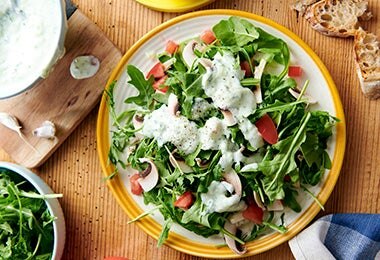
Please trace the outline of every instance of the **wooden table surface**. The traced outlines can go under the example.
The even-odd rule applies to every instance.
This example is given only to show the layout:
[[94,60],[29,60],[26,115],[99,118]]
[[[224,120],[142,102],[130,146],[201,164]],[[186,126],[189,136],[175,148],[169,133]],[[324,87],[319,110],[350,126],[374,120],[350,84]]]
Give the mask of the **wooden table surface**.
[[[55,192],[64,194],[61,204],[65,214],[67,233],[66,246],[63,259],[102,259],[106,256],[124,256],[130,259],[199,259],[176,251],[166,246],[157,249],[156,241],[147,235],[134,224],[127,225],[128,219],[102,180],[102,175],[97,153],[96,130],[97,108],[95,108],[73,133],[42,167],[33,170],[49,184]],[[203,9],[234,9],[247,11],[267,17],[288,28],[298,35],[318,54],[329,70],[338,88],[344,107],[347,123],[347,142],[346,153],[342,170],[336,186],[325,206],[326,210],[319,216],[332,213],[345,212],[380,213],[380,197],[379,193],[380,179],[380,100],[370,101],[362,95],[354,67],[352,47],[353,43],[351,39],[342,39],[326,37],[312,30],[306,21],[289,9],[290,0],[218,0]],[[132,0],[74,0],[80,10],[98,25],[114,43],[124,52],[143,35],[156,26],[178,15],[152,11]],[[286,242],[278,247],[255,257],[255,259],[292,259],[292,254]],[[373,20],[365,24],[368,30],[380,35],[380,0],[369,0],[369,6],[374,14]],[[5,152],[0,151],[0,160],[12,161]]]

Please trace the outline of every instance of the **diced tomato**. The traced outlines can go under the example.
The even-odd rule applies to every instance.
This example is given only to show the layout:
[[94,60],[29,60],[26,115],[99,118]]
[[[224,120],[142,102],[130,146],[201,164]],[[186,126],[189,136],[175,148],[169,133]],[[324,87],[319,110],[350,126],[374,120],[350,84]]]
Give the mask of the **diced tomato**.
[[291,180],[291,179],[290,175],[285,175],[284,178],[285,183],[286,182],[290,182]]
[[245,76],[248,77],[252,76],[252,72],[248,61],[242,61],[240,64],[241,69],[245,71]]
[[137,195],[141,195],[143,191],[143,190],[139,182],[138,181],[139,177],[140,178],[139,174],[135,173],[137,174],[135,174],[130,177],[131,191],[133,194]]
[[161,78],[153,83],[153,88],[156,90],[158,90],[162,92],[166,93],[169,87],[164,85],[165,81],[167,78],[167,76],[165,76]]
[[288,76],[293,77],[298,77],[302,76],[302,68],[299,66],[289,66],[288,71]]
[[159,63],[156,63],[148,73],[146,77],[148,79],[152,76],[156,79],[157,79],[161,78],[165,76],[165,72],[163,64]]
[[213,31],[210,30],[206,30],[201,33],[200,38],[204,43],[209,44],[210,44],[216,40],[215,33],[214,35]]
[[262,208],[261,208],[252,200],[250,201],[248,201],[248,206],[242,213],[243,217],[257,224],[262,224],[263,218],[264,213]]
[[174,203],[174,206],[180,208],[184,209],[185,210],[189,208],[193,204],[194,200],[194,198],[191,192],[192,191],[187,191],[179,197]]
[[258,129],[259,132],[265,141],[269,143],[269,144],[273,144],[277,143],[278,139],[278,135],[276,127],[273,121],[270,117],[269,115],[265,114],[263,117],[258,120],[255,124]]
[[167,53],[172,54],[174,54],[177,50],[179,46],[178,44],[173,41],[169,40],[166,45],[166,49],[165,49]]

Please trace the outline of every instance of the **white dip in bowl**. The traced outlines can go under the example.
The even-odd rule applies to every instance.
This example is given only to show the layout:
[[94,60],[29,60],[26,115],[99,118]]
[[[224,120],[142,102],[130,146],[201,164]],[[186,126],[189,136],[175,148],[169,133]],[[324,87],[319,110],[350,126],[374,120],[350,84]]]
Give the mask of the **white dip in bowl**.
[[32,86],[38,79],[46,77],[54,64],[64,53],[64,39],[67,28],[65,12],[65,5],[63,0],[0,0],[0,98],[5,98],[15,95]]

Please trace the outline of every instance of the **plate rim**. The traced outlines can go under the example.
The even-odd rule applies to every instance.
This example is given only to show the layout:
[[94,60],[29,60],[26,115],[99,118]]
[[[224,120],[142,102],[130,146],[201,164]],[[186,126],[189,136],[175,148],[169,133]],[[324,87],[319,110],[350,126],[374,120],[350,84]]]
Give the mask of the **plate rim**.
[[[119,78],[125,65],[137,50],[146,42],[154,36],[164,30],[180,22],[190,19],[204,16],[221,15],[237,16],[254,20],[268,25],[286,35],[296,42],[308,55],[318,67],[327,83],[330,93],[332,97],[336,114],[340,121],[336,126],[336,146],[332,163],[332,167],[317,197],[322,204],[325,204],[336,184],[343,162],[346,144],[346,128],[344,112],[337,88],[331,76],[326,67],[314,51],[298,36],[285,27],[268,18],[255,14],[243,11],[224,9],[215,9],[194,12],[182,15],[174,18],[154,28],[137,41],[124,55],[111,74],[107,82],[106,88],[107,90],[112,81]],[[309,224],[320,211],[320,208],[314,201],[295,221],[288,226],[288,232],[284,234],[273,234],[247,243],[248,252],[243,257],[259,254],[275,247],[289,240],[297,234]],[[195,242],[171,231],[169,237],[165,244],[181,252],[197,256],[216,258],[237,258],[242,257],[235,254],[226,247],[220,248]],[[97,148],[103,174],[106,176],[113,172],[114,167],[108,163],[109,136],[108,121],[108,110],[106,102],[106,96],[103,96],[100,104],[97,123]],[[120,205],[130,218],[138,216],[142,211],[135,203],[128,203],[133,199],[125,189],[121,182],[120,177],[116,176],[113,180],[107,181],[107,185]],[[157,239],[161,230],[161,225],[148,216],[142,220],[136,223],[142,230],[153,238]]]
[[195,9],[196,8],[200,8],[206,5],[210,4],[216,0],[182,0],[182,3],[177,2],[179,1],[173,0],[160,0],[158,4],[153,0],[135,0],[139,3],[153,10],[163,12],[184,12]]

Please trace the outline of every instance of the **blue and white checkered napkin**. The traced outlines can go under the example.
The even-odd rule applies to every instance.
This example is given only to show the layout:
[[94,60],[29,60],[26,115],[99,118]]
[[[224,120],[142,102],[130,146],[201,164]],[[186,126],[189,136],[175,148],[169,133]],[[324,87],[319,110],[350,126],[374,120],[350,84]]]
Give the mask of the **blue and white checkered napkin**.
[[325,216],[319,219],[309,227],[288,242],[294,257],[298,260],[304,259],[309,260],[317,260],[342,259],[346,260],[353,259],[373,259],[380,260],[380,214],[336,214]]

